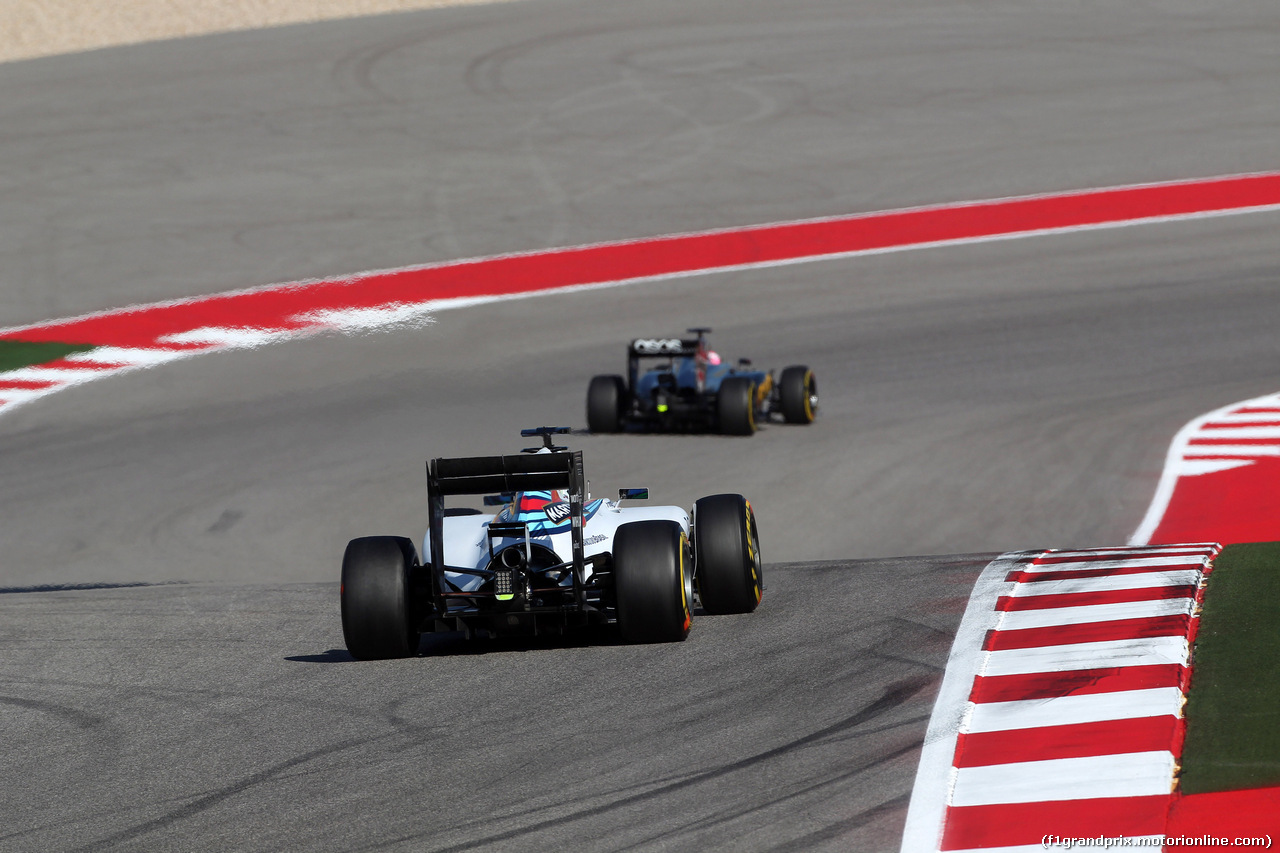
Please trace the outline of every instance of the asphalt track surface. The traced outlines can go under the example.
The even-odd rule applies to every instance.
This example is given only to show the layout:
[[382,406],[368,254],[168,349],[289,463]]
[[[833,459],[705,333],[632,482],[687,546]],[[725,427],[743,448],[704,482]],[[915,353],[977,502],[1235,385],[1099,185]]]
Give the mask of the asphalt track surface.
[[[7,746],[0,754],[0,850],[896,849],[927,718],[965,595],[987,557],[904,557],[1123,544],[1144,515],[1171,435],[1195,414],[1280,387],[1275,213],[884,255],[506,302],[439,314],[434,325],[355,338],[333,336],[192,360],[67,391],[0,419],[0,696]],[[1274,47],[1280,14],[1266,2],[1101,4],[783,2],[523,2],[236,34],[0,65],[0,326],[236,287],[460,257],[912,205],[1276,168],[1280,120]],[[635,649],[607,642],[465,644],[433,639],[416,660],[356,665],[342,651],[335,585],[342,545],[353,535],[420,532],[426,457],[513,450],[518,427],[558,422],[582,428],[586,379],[622,368],[624,339],[711,324],[718,350],[770,367],[805,362],[819,373],[823,413],[811,428],[771,426],[752,438],[573,436],[597,493],[639,484],[671,504],[721,490],[747,493],[760,519],[769,591],[756,615],[697,619],[686,644]]]

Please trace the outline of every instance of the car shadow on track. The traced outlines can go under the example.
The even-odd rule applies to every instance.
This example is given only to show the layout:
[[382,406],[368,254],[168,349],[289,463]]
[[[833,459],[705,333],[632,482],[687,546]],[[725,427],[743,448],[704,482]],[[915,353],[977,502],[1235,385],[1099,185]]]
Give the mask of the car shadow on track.
[[69,592],[89,590],[105,590],[185,584],[186,581],[177,580],[173,581],[143,582],[106,582],[41,584],[28,586],[20,586],[0,587],[0,595],[28,593],[59,592]]
[[330,649],[321,654],[299,655],[286,656],[284,660],[292,662],[319,663],[333,663],[354,662],[355,660],[346,649]]

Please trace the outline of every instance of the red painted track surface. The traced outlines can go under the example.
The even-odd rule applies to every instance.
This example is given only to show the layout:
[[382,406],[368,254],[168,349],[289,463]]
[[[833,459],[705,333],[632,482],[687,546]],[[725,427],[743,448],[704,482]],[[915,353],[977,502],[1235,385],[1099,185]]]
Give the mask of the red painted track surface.
[[1181,483],[1175,500],[1167,511],[1153,543],[1212,537],[1224,544],[1244,542],[1273,541],[1280,539],[1280,491],[1275,486],[1280,480],[1280,459],[1260,460],[1250,467],[1201,476]]
[[1175,438],[1170,449],[1159,490],[1142,528],[1134,535],[1134,544],[1184,541],[1211,538],[1224,544],[1280,540],[1280,492],[1273,487],[1280,473],[1280,394],[1240,402],[1204,415],[1187,424]]
[[0,412],[72,385],[181,358],[234,347],[250,347],[338,328],[373,328],[420,317],[434,310],[576,287],[605,286],[885,252],[1277,209],[1280,205],[1280,174],[1267,173],[935,206],[553,250],[359,274],[348,278],[294,283],[122,309],[0,331],[0,339],[85,344],[103,348],[31,368],[0,374]]
[[864,253],[1277,208],[1280,204],[1280,174],[1271,173],[948,205],[555,250],[356,275],[346,279],[298,283],[134,308],[4,330],[0,338],[34,341],[58,341],[127,347],[150,346],[165,337],[203,327],[266,328],[301,331],[311,324],[305,316],[316,312],[377,308],[442,300],[527,294],[573,286],[613,283],[822,259]]
[[[1171,811],[1166,835],[1196,837],[1208,835],[1218,839],[1255,838],[1270,834],[1273,848],[1280,838],[1280,788],[1207,793],[1177,798]],[[1241,849],[1229,843],[1199,845],[1189,849],[1213,851]],[[1165,849],[1176,850],[1189,848],[1171,846]]]
[[[1143,529],[1135,538],[1155,544],[1211,538],[1224,544],[1280,540],[1280,492],[1275,488],[1280,469],[1280,408],[1267,398],[1236,404],[1198,418],[1182,430],[1170,450],[1162,490]],[[1280,788],[1175,795],[1164,834],[1169,837],[1202,839],[1206,835],[1229,843],[1197,843],[1194,850],[1238,850],[1234,839],[1270,837],[1274,840],[1280,830]],[[1168,845],[1167,850],[1188,848]]]

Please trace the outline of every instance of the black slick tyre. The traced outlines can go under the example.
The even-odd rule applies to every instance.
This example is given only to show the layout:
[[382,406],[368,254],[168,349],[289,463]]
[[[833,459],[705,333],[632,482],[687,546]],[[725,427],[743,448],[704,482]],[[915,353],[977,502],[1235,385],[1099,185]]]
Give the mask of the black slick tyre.
[[349,652],[357,659],[368,660],[406,657],[416,653],[420,638],[413,616],[410,594],[413,572],[418,564],[416,549],[411,541],[403,537],[375,536],[351,540],[344,554],[340,590],[343,635]]
[[699,499],[694,506],[693,533],[696,579],[703,609],[710,614],[748,613],[756,609],[762,597],[763,583],[758,534],[751,505],[743,496],[736,494],[720,494]]
[[626,384],[622,376],[610,375],[599,375],[592,378],[589,384],[587,399],[587,415],[588,429],[593,433],[614,433],[621,430],[622,424],[623,407],[627,396]]
[[818,406],[818,394],[816,380],[812,371],[805,366],[789,366],[782,371],[779,382],[782,413],[786,422],[793,424],[811,424],[815,418]]
[[756,431],[755,412],[756,385],[749,377],[737,376],[729,376],[722,381],[717,396],[717,411],[719,428],[722,433],[730,435],[751,435]]
[[682,527],[674,521],[652,520],[627,523],[617,529],[614,540],[613,561],[618,625],[623,639],[628,642],[643,643],[681,641],[689,634],[692,618],[692,564],[688,540]]

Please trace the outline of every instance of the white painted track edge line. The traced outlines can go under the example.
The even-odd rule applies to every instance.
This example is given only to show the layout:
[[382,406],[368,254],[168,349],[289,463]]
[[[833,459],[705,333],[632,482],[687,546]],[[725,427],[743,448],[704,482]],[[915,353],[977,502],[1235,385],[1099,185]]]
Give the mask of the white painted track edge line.
[[971,594],[950,652],[939,693],[932,712],[910,800],[900,853],[936,853],[940,851],[948,800],[955,775],[954,761],[957,738],[961,722],[968,709],[970,692],[987,654],[982,648],[985,633],[996,624],[999,614],[995,609],[996,600],[1015,584],[1004,579],[1013,569],[1043,552],[1039,550],[1003,553],[983,570]]
[[7,414],[19,408],[35,402],[43,397],[61,390],[61,387],[48,389],[40,395],[18,399],[19,398],[10,398],[0,399],[0,415]]
[[58,386],[36,389],[0,389],[0,402],[7,404],[15,404],[29,402],[59,390]]

